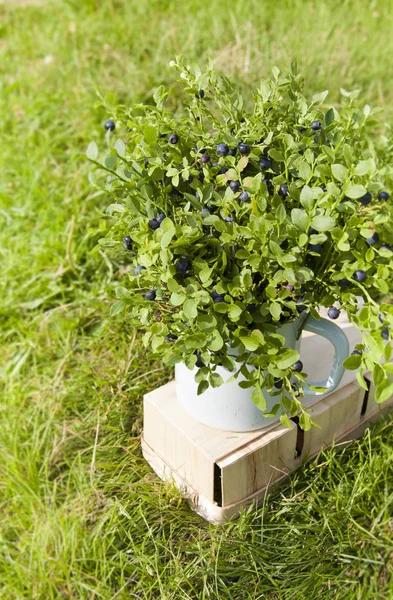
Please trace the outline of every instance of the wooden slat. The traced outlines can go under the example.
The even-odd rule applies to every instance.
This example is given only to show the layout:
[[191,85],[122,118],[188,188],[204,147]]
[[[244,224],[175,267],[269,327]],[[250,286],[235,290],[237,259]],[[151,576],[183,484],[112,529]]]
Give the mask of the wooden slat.
[[293,424],[290,430],[280,424],[265,435],[234,452],[217,463],[221,470],[222,488],[222,505],[226,506],[238,502],[264,488],[282,477],[295,467],[296,451],[297,427]]
[[313,427],[308,431],[304,431],[304,441],[302,453],[302,457],[315,454],[322,449],[330,446],[333,440],[341,438],[361,421],[361,413],[365,392],[357,383],[352,383],[344,388],[341,388],[329,396],[321,400],[309,409],[313,420],[319,427]]

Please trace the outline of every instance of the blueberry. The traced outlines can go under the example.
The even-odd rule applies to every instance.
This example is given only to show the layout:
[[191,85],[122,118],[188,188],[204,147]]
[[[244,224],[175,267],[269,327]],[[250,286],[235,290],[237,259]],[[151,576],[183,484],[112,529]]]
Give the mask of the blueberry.
[[201,212],[202,216],[202,218],[205,218],[209,216],[210,214],[209,210],[207,208],[203,208]]
[[278,389],[282,389],[283,384],[283,380],[279,378],[274,378],[274,387]]
[[225,295],[223,294],[219,294],[216,292],[212,292],[212,296],[213,300],[214,303],[225,302]]
[[150,290],[146,292],[145,295],[146,300],[150,301],[154,301],[156,297],[156,291],[154,290]]
[[199,92],[199,96],[202,100],[204,98],[205,94],[204,90],[202,89],[200,89]]
[[311,124],[311,129],[315,131],[317,131],[321,129],[321,123],[318,121],[313,121]]
[[137,265],[139,266],[136,266],[134,270],[134,273],[137,277],[141,272],[142,271],[147,269],[143,266],[141,265]]
[[211,298],[212,296],[213,300],[220,295],[219,293],[214,290],[211,293]]
[[382,313],[378,315],[378,319],[382,325],[386,317],[386,313]]
[[229,148],[227,144],[223,143],[217,144],[216,151],[219,156],[227,156],[229,152]]
[[289,189],[287,184],[283,184],[279,186],[281,187],[280,188],[279,193],[282,197],[285,197],[289,195]]
[[386,328],[382,329],[381,333],[381,337],[386,340],[389,340],[389,330],[386,326]]
[[181,275],[185,275],[190,268],[191,265],[189,259],[185,256],[183,256],[175,265],[175,267],[177,274]]
[[366,240],[369,245],[373,245],[379,241],[379,237],[378,233],[374,232],[374,234]]
[[201,368],[205,366],[201,358],[201,356],[199,352],[194,353],[196,354],[197,358],[196,363],[196,367]]
[[110,120],[107,120],[104,125],[104,127],[106,131],[114,131],[116,126],[114,121]]
[[199,192],[198,193],[196,190],[195,195],[196,198],[199,202],[201,199]]
[[239,199],[240,201],[246,203],[247,203],[251,200],[250,199],[248,192],[244,191],[240,194]]
[[303,368],[303,364],[301,360],[296,361],[292,367],[292,370],[296,372],[302,372]]
[[269,169],[271,165],[271,163],[269,159],[265,157],[261,157],[259,163],[261,169]]
[[361,205],[366,206],[371,203],[372,200],[372,196],[370,192],[367,192],[366,194],[359,199]]
[[164,214],[163,212],[159,214],[156,218],[156,219],[161,225],[162,221],[166,218],[165,212]]
[[236,180],[237,181],[231,181],[229,184],[230,189],[235,193],[239,191],[240,187],[240,181]]
[[242,142],[241,141],[238,145],[238,149],[241,155],[247,155],[249,154],[251,149],[249,144]]
[[225,174],[228,170],[228,167],[222,166],[224,167],[220,167],[219,173],[221,174]]
[[210,160],[210,155],[208,154],[202,154],[201,158],[200,159],[202,163],[208,163]]
[[320,253],[322,248],[322,245],[320,244],[312,244],[309,246],[309,250],[316,253]]
[[233,220],[234,220],[232,216],[228,215],[229,216],[225,216],[223,219],[224,221],[229,222],[233,222]]
[[380,246],[380,250],[382,250],[393,251],[393,250],[392,246],[389,245],[385,243],[384,243]]
[[390,194],[389,193],[385,191],[381,191],[378,195],[378,199],[381,200],[388,200],[390,196]]
[[169,143],[173,144],[177,144],[178,142],[178,136],[174,133],[173,133],[169,135],[168,139]]
[[366,272],[363,270],[358,270],[354,273],[353,277],[357,282],[362,283],[366,280],[367,276]]
[[284,250],[286,250],[289,246],[289,242],[288,240],[284,240],[280,245],[280,247]]
[[352,355],[360,355],[360,356],[362,355],[362,351],[358,349],[356,349],[352,351],[351,354]]
[[351,283],[348,279],[344,278],[337,281],[338,285],[343,288],[345,287],[349,287],[351,284]]
[[310,227],[308,231],[308,235],[310,236],[318,233],[317,230],[316,230],[312,227]]
[[174,334],[170,333],[165,337],[165,341],[170,342],[176,341],[178,338],[179,337]]
[[330,307],[327,313],[329,318],[333,320],[336,320],[340,315],[340,311],[335,307]]
[[231,149],[229,149],[228,155],[231,156],[236,156],[237,152],[237,149],[235,148]]
[[124,236],[123,239],[123,245],[127,250],[131,250],[132,248],[132,240],[130,236]]
[[272,183],[269,179],[264,179],[263,182],[266,186],[267,190],[269,194],[273,194],[274,190],[274,187]]
[[156,218],[152,218],[154,219],[149,220],[148,225],[150,229],[154,231],[155,230],[159,228],[161,224],[159,220]]
[[292,284],[288,284],[285,286],[283,287],[291,292],[293,292],[295,288],[294,287]]

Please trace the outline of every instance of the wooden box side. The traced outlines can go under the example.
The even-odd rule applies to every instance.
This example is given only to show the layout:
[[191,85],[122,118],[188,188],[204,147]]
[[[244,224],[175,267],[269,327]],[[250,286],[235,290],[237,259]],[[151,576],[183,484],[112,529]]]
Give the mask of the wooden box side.
[[222,502],[223,507],[239,502],[265,488],[288,473],[295,466],[297,431],[295,424],[289,429],[280,424],[264,435],[221,460],[217,460],[217,465],[220,470]]
[[[214,463],[194,441],[191,437],[187,436],[183,428],[171,418],[165,410],[160,410],[159,405],[154,400],[151,393],[144,397],[144,428],[143,437],[147,444],[153,449],[155,453],[163,459],[167,465],[209,501],[214,502]],[[167,393],[166,386],[162,386],[161,393]]]
[[304,431],[303,445],[301,458],[312,456],[321,450],[331,445],[334,440],[338,440],[343,437],[357,425],[362,420],[362,408],[366,392],[356,383],[351,383],[323,399],[311,407],[310,412],[312,419],[319,427],[314,426],[308,431]]

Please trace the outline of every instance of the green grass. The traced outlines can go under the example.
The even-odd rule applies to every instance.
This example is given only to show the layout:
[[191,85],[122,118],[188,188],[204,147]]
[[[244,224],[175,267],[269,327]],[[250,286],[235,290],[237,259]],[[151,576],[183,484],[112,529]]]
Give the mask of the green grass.
[[274,64],[284,68],[296,55],[311,93],[331,88],[330,102],[337,101],[339,88],[361,88],[365,102],[382,105],[387,122],[393,117],[391,77],[393,2],[323,1],[318,2],[245,0],[216,2],[153,0],[14,3],[0,6],[1,137],[0,156],[0,307],[2,388],[0,430],[0,599],[150,599],[288,600],[393,598],[393,431],[389,419],[350,447],[331,449],[294,474],[257,512],[245,512],[238,521],[217,529],[193,514],[173,490],[162,485],[142,459],[139,441],[142,423],[141,397],[171,375],[144,352],[137,335],[120,320],[107,318],[114,282],[123,276],[122,266],[89,254],[95,242],[88,230],[97,226],[108,200],[90,187],[83,152],[92,138],[103,145],[102,112],[93,110],[96,88],[128,103],[148,100],[155,85],[173,82],[168,62],[177,52],[200,62],[212,56],[221,71],[234,76],[247,93]]

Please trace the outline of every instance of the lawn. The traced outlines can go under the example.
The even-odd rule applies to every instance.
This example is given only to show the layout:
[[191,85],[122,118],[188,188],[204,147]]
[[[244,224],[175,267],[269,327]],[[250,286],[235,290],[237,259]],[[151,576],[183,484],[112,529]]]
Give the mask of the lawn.
[[210,526],[192,513],[174,490],[163,485],[144,462],[140,447],[143,394],[169,379],[170,373],[142,349],[138,332],[133,331],[119,318],[108,318],[115,282],[122,274],[122,264],[91,252],[97,238],[96,229],[109,200],[90,186],[84,153],[90,139],[104,145],[103,122],[108,115],[94,108],[97,90],[125,103],[149,100],[155,85],[174,83],[169,60],[179,53],[202,64],[210,56],[221,72],[234,76],[246,93],[275,65],[285,69],[296,56],[311,93],[330,88],[329,102],[337,102],[340,88],[361,88],[365,103],[382,106],[381,120],[391,122],[393,111],[391,76],[393,1],[322,0],[318,2],[245,0],[215,2],[155,0],[59,0],[52,2],[13,1],[0,5],[1,138],[0,155],[0,334],[1,338],[0,501],[0,598],[7,600],[95,599],[203,599],[234,600],[393,599],[393,418],[387,419],[350,446],[328,450],[297,472],[256,512],[244,512],[238,521],[221,527]]

